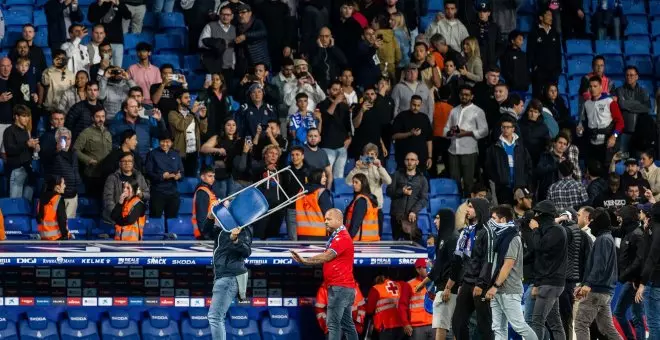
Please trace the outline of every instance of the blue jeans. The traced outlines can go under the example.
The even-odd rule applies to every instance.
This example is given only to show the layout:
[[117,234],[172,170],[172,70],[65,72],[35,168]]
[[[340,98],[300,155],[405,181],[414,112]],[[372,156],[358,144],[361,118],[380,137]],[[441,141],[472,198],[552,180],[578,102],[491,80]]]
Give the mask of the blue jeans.
[[23,167],[12,170],[10,177],[10,193],[9,197],[14,198],[19,198],[23,197],[31,201],[33,194],[33,188],[27,184],[29,175],[27,170]]
[[[352,307],[355,297],[355,290],[351,288],[336,286],[328,286],[328,293],[327,319],[328,335],[328,340],[342,340],[342,330],[346,340],[358,340],[358,337],[352,317]],[[215,336],[213,340],[217,340]]]
[[[533,286],[534,285],[530,284],[525,286],[525,288],[522,300],[523,302],[523,311],[525,322],[530,326],[532,321],[532,316],[535,305],[536,299],[532,298],[531,293]],[[545,329],[542,340],[549,340],[549,332]]]
[[645,329],[643,319],[644,311],[642,305],[634,302],[634,298],[636,291],[630,282],[626,282],[622,287],[613,313],[619,323],[619,324],[627,339],[631,339],[635,338],[632,333],[629,321],[626,314],[628,309],[632,308],[632,323],[638,339],[644,339],[645,333]]
[[644,299],[644,304],[645,310],[647,317],[647,324],[649,331],[650,336],[647,340],[660,340],[660,287],[648,286],[645,288]]
[[236,297],[238,293],[238,283],[236,277],[223,277],[215,281],[212,292],[213,292],[211,304],[208,314],[208,319],[210,326],[213,340],[226,340],[226,332],[225,325],[226,315],[234,297]]
[[123,60],[124,49],[123,44],[113,44],[115,43],[111,44],[113,54],[112,57],[112,64],[115,66],[120,67],[125,69],[127,68],[122,66]]
[[215,181],[214,188],[219,199],[224,198],[236,192],[240,189],[233,180],[232,178],[227,178],[227,179]]
[[347,160],[347,152],[346,148],[342,147],[337,149],[333,149],[323,148],[323,150],[327,153],[329,162],[332,169],[334,179],[335,178],[344,178],[344,171]]
[[164,12],[173,12],[175,1],[176,0],[154,0],[153,3],[153,12],[157,13]]

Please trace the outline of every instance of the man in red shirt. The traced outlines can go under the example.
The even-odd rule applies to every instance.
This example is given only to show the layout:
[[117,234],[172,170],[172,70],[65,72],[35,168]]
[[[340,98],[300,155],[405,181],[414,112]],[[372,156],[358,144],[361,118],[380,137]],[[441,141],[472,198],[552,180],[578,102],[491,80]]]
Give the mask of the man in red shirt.
[[325,213],[325,221],[326,229],[332,234],[326,244],[326,250],[322,253],[309,258],[303,258],[293,250],[290,251],[294,260],[303,265],[310,265],[323,264],[323,278],[328,287],[327,323],[328,331],[328,340],[342,340],[342,331],[347,340],[359,340],[352,317],[352,307],[355,297],[355,282],[353,274],[354,249],[353,242],[343,223],[343,213],[338,209],[332,208]]

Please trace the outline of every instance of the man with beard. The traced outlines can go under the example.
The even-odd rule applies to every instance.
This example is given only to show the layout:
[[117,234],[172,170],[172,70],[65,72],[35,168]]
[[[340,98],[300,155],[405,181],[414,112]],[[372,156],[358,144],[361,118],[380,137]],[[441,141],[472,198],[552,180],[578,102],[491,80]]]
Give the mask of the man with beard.
[[384,158],[387,156],[387,150],[384,145],[382,137],[382,129],[373,127],[381,126],[383,118],[382,117],[388,114],[384,105],[384,99],[378,98],[376,91],[373,87],[369,87],[365,91],[361,100],[361,104],[354,105],[353,109],[351,122],[354,130],[353,139],[349,147],[349,158],[358,159],[362,153],[364,146],[370,143],[380,146]]
[[103,40],[98,46],[97,54],[99,55],[99,62],[95,63],[90,66],[90,80],[100,81],[105,75],[105,70],[113,65],[112,60],[112,52],[113,54],[112,45],[108,42]]
[[62,50],[53,50],[53,65],[44,71],[41,80],[41,84],[45,87],[46,95],[43,104],[44,109],[51,111],[56,110],[60,100],[63,96],[64,92],[74,85],[75,81],[75,76],[71,71],[67,69],[67,60],[66,53]]
[[107,119],[113,119],[117,112],[121,111],[121,105],[126,99],[130,88],[136,86],[136,83],[131,78],[127,72],[119,67],[111,67],[106,69],[105,76],[99,81],[99,98],[102,102],[107,114]]
[[82,180],[86,188],[86,194],[95,198],[100,199],[104,182],[101,173],[101,163],[104,159],[112,150],[112,136],[105,126],[105,110],[99,110],[94,113],[94,125],[83,130],[76,142],[74,148],[79,160],[84,164]]
[[613,208],[617,208],[626,205],[626,196],[625,192],[621,188],[620,176],[615,173],[610,173],[608,180],[608,189],[600,195],[594,199],[594,207],[604,207],[609,209]]
[[[28,23],[23,26],[22,33],[22,38],[18,41],[24,41],[25,45],[17,43],[16,48],[10,52],[9,57],[14,64],[19,57],[27,57],[30,59],[30,63],[35,72],[34,74],[37,79],[41,79],[42,73],[47,67],[47,63],[44,52],[41,47],[34,45],[35,29],[32,24]],[[54,58],[54,53],[57,49],[53,50],[53,56]]]
[[304,151],[305,163],[310,166],[310,170],[319,169],[324,170],[327,178],[327,188],[331,188],[333,180],[332,173],[332,169],[326,152],[322,149],[319,146],[321,140],[320,131],[316,128],[310,128],[307,133],[307,138],[306,143],[304,146]]
[[422,98],[417,95],[413,95],[410,100],[410,110],[402,111],[394,120],[392,130],[394,134],[393,139],[397,141],[395,144],[395,157],[398,167],[405,167],[405,155],[410,152],[417,154],[419,161],[423,164],[422,169],[430,169],[433,156],[432,137],[433,137],[431,124],[427,115],[421,112],[422,104]]
[[123,103],[122,117],[118,119],[114,119],[110,124],[109,129],[113,137],[113,145],[117,146],[121,146],[124,141],[123,132],[127,130],[135,131],[137,143],[137,152],[141,159],[145,161],[147,153],[151,150],[152,141],[165,132],[167,129],[162,118],[162,113],[157,109],[153,109],[153,113],[148,119],[140,115],[140,103],[132,96]]
[[85,87],[86,95],[86,100],[78,102],[71,108],[66,116],[64,126],[71,130],[72,138],[73,143],[76,139],[82,131],[93,124],[92,118],[94,112],[103,107],[98,99],[99,93],[99,85],[93,82],[88,82]]
[[351,142],[350,131],[350,108],[346,102],[346,98],[342,90],[341,83],[337,80],[333,80],[328,88],[328,95],[325,100],[319,103],[318,107],[321,113],[321,146],[328,156],[333,170],[333,178],[343,178],[345,165],[347,158],[347,150]]
[[311,112],[315,110],[317,104],[326,98],[325,94],[310,72],[307,61],[300,59],[296,59],[294,62],[294,73],[297,79],[295,83],[291,82],[284,85],[284,103],[288,106],[288,115],[295,113],[298,109],[296,105],[296,95],[302,92],[306,93],[308,97],[308,103],[307,110]]
[[[486,73],[485,80],[476,84],[474,88],[475,97],[475,104],[485,112],[487,121],[489,128],[493,128],[496,127],[501,116],[500,111],[500,106],[501,102],[498,102],[495,93],[496,88],[498,85],[500,77],[500,69],[495,66],[489,68]],[[508,89],[507,92],[507,97],[503,99],[508,99]]]
[[171,64],[164,64],[160,66],[161,82],[156,84],[151,85],[150,90],[151,99],[153,103],[153,105],[159,109],[161,113],[167,114],[171,111],[174,111],[178,109],[178,105],[176,98],[177,93],[183,89],[187,89],[188,85],[185,76],[182,74],[174,74],[174,66]]
[[249,66],[262,63],[270,67],[270,60],[267,39],[267,32],[266,27],[262,21],[254,17],[250,6],[246,4],[242,4],[238,9],[239,23],[237,30],[237,36],[234,40],[236,48],[236,70],[237,74],[245,74]]

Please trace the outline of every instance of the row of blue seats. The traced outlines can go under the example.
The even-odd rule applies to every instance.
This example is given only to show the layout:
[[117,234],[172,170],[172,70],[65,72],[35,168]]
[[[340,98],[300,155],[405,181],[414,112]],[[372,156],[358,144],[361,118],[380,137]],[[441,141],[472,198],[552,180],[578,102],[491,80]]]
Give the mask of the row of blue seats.
[[[36,10],[32,7],[28,5],[11,5],[4,10],[3,14],[6,26],[21,26],[27,23],[31,23],[37,27],[47,26],[46,16],[44,10]],[[183,14],[178,12],[164,13],[158,13],[146,12],[143,22],[143,28],[154,29],[186,28],[185,21]],[[82,24],[92,25],[86,18],[88,14],[88,6],[81,4],[80,9],[85,19]]]
[[[84,340],[111,339],[134,340],[211,340],[211,332],[207,315],[208,311],[204,308],[190,308],[178,323],[167,309],[152,309],[147,311],[141,320],[134,320],[127,311],[116,309],[109,309],[99,322],[100,326],[90,318],[87,312],[81,309],[67,310],[65,317],[58,321],[50,319],[46,311],[37,309],[29,310],[17,320],[12,320],[9,312],[7,308],[0,310],[0,338],[11,340]],[[290,317],[286,308],[268,308],[268,315],[259,320],[250,319],[247,309],[231,306],[226,324],[227,338],[235,340],[301,340],[301,335],[297,322]]]

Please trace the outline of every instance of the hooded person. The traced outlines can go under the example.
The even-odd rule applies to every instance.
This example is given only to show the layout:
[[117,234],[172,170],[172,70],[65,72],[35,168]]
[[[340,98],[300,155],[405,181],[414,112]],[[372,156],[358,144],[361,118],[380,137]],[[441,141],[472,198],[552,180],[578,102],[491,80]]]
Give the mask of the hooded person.
[[471,315],[476,309],[477,321],[477,327],[483,339],[493,339],[492,318],[490,303],[483,298],[491,283],[491,276],[494,259],[494,234],[488,223],[490,217],[489,202],[485,199],[473,198],[468,200],[468,207],[467,212],[468,226],[461,232],[454,253],[462,259],[462,268],[464,272],[463,283],[457,297],[456,308],[453,314],[452,323],[452,328],[457,339],[461,340],[470,338],[468,326]]

